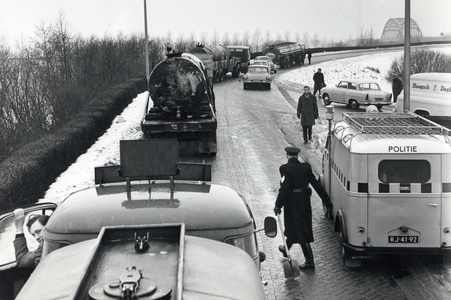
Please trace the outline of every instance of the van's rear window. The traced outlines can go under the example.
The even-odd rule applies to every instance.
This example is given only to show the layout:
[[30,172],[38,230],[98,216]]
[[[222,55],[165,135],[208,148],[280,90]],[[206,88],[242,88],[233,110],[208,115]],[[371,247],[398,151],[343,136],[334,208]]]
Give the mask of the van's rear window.
[[430,163],[425,160],[384,160],[379,163],[378,168],[378,176],[380,181],[384,183],[425,183],[429,181],[431,174],[431,170]]

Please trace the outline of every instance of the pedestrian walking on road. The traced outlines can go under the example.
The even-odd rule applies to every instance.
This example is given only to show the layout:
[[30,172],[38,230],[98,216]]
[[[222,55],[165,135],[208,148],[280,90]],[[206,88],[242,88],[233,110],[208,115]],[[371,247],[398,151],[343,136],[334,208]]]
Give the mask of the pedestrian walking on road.
[[[309,187],[309,183],[313,187],[324,203],[329,211],[332,211],[333,205],[327,193],[313,174],[311,166],[309,163],[299,161],[298,156],[300,149],[295,147],[285,147],[288,162],[280,167],[279,170],[281,176],[279,192],[275,204],[274,211],[276,215],[280,214],[283,207],[284,212],[284,219],[286,243],[289,250],[294,243],[299,243],[302,249],[305,259],[305,263],[298,267],[302,270],[315,269],[313,254],[310,243],[314,241],[312,225],[312,211],[310,198],[313,190]],[[278,249],[285,257],[287,256],[285,247],[281,244]]]
[[397,98],[403,89],[403,84],[400,78],[394,76],[392,84],[392,88],[393,98],[395,103],[397,102]]
[[313,95],[315,96],[317,91],[319,92],[319,98],[321,98],[321,89],[326,86],[324,79],[324,75],[322,72],[321,68],[320,67],[316,73],[315,73],[313,77],[314,85],[314,91]]
[[309,66],[311,63],[312,53],[310,48],[308,48],[307,51],[307,55],[309,62]]
[[309,86],[304,86],[304,93],[299,97],[297,109],[297,117],[301,119],[300,123],[302,127],[303,133],[304,144],[307,144],[309,140],[312,141],[312,126],[315,125],[315,121],[318,117],[318,110],[317,101],[316,97],[311,94]]

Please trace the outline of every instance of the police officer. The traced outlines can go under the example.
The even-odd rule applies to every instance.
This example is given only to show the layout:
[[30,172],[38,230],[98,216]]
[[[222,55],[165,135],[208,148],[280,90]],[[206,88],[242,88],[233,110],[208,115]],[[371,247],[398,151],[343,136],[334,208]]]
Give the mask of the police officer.
[[[311,184],[322,200],[325,204],[328,210],[332,210],[333,206],[327,193],[315,177],[309,163],[301,163],[298,159],[298,155],[301,149],[294,147],[285,148],[288,161],[286,164],[282,165],[279,169],[281,177],[279,192],[275,204],[274,211],[276,215],[281,213],[281,209],[284,208],[284,219],[286,242],[289,250],[294,243],[300,243],[305,259],[305,263],[299,267],[301,270],[315,269],[313,254],[310,243],[314,241],[312,226],[312,212],[310,198],[312,191],[308,184]],[[279,250],[286,258],[286,252],[284,246],[280,244]]]

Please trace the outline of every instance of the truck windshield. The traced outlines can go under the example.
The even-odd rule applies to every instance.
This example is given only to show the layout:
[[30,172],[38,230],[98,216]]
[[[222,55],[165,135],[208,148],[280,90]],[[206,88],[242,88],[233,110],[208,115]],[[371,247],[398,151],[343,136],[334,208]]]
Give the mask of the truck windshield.
[[378,166],[378,176],[380,181],[384,183],[425,183],[429,181],[431,174],[431,170],[429,162],[425,160],[382,160]]

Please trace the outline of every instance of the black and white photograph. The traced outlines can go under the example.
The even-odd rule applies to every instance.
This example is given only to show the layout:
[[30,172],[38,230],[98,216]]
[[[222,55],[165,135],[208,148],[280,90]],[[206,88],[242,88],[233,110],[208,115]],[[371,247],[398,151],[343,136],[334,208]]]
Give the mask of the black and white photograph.
[[451,300],[451,0],[260,0],[238,1],[78,0],[0,0],[0,300],[141,300],[220,300],[361,300],[366,299]]

